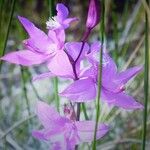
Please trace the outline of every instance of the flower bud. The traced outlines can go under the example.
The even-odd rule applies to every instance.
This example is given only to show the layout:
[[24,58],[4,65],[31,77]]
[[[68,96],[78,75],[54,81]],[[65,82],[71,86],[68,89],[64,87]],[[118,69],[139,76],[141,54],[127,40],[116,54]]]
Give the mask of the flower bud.
[[98,0],[90,0],[89,8],[88,13],[86,25],[87,28],[91,30],[92,29],[100,22],[100,1]]

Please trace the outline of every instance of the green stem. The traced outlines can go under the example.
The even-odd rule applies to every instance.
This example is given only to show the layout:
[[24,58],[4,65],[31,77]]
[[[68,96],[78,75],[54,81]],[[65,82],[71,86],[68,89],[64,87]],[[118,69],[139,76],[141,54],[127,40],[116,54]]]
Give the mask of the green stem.
[[1,0],[0,3],[0,32],[1,34],[2,21],[3,20],[2,18],[3,14],[2,16],[3,13],[3,10],[4,0]]
[[101,29],[101,39],[102,37],[101,44],[102,42],[101,46],[100,57],[99,56],[100,62],[99,66],[98,79],[98,90],[96,102],[96,120],[94,134],[94,138],[92,148],[94,150],[96,150],[96,144],[97,140],[96,142],[97,131],[99,119],[100,109],[100,102],[101,90],[102,74],[102,61],[103,47],[104,39],[105,23],[105,2],[106,1],[102,0],[101,5],[102,10],[102,14]]
[[31,114],[29,100],[27,94],[26,81],[25,76],[24,72],[25,73],[23,68],[21,65],[21,74],[22,78],[23,86],[22,85],[23,92],[26,102],[28,112],[29,116]]
[[[9,18],[7,30],[4,42],[4,44],[1,55],[2,57],[5,53],[5,52],[7,44],[9,33],[11,24],[14,11],[15,7],[16,0],[13,0],[12,3],[11,10]],[[0,70],[1,72],[2,62],[2,61],[0,61]]]
[[55,10],[54,12],[55,8],[54,10],[54,4],[55,0],[48,0],[49,9],[50,13],[50,17],[54,16],[55,14]]
[[[145,150],[146,141],[147,127],[147,116],[148,102],[149,93],[148,95],[149,85],[149,83],[148,85],[149,81],[149,37],[148,39],[149,31],[148,16],[146,12],[145,13],[145,58],[144,73],[144,92],[145,98],[144,98],[145,100],[144,105],[144,109],[143,124],[143,128],[142,143],[142,150]],[[149,0],[146,0],[146,1],[149,6]]]
[[[113,56],[115,60],[115,62],[119,63],[118,62],[118,51],[119,53],[118,44],[118,17],[116,12],[114,11],[112,12],[113,26],[114,30],[113,31],[113,37],[115,44],[115,49],[113,51]],[[117,7],[115,5],[114,3],[114,7]]]
[[85,105],[86,104],[82,103],[82,109],[86,120],[89,120],[89,118],[87,114]]
[[30,81],[29,81],[34,92],[36,96],[39,100],[43,100],[42,99],[38,93],[31,79],[32,77],[31,73],[29,69],[26,69],[26,73],[27,73],[30,79]]
[[56,103],[57,109],[59,112],[59,108],[60,104],[59,101],[58,88],[58,78],[56,76],[54,79],[54,94]]
[[77,119],[75,120],[79,121],[80,119],[80,112],[81,106],[80,108],[81,104],[82,103],[77,103]]

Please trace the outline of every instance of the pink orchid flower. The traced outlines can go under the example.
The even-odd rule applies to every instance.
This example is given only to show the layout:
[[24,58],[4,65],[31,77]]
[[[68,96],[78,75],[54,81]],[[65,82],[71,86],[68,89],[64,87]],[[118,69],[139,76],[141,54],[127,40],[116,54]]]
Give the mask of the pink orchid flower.
[[[126,109],[140,109],[144,107],[130,96],[125,93],[125,84],[132,78],[142,71],[142,67],[140,66],[134,67],[118,73],[117,71],[117,67],[115,63],[105,50],[104,50],[103,54],[102,75],[102,83],[101,96],[102,100],[103,100],[109,104],[112,104],[119,107]],[[84,72],[80,78],[80,80],[76,81],[73,83],[63,91],[63,92],[59,94],[66,97],[70,100],[74,102],[83,102],[91,100],[94,100],[96,97],[97,86],[98,66],[99,63],[97,59],[99,54],[98,53],[100,49],[100,43],[95,43],[91,45],[91,50],[86,56],[90,63],[91,62],[92,66]]]
[[[30,36],[29,39],[28,39],[24,41],[25,49],[16,52],[12,52],[0,58],[2,60],[8,61],[8,62],[25,66],[30,66],[39,64],[43,63],[47,63],[47,65],[48,69],[52,72],[46,73],[46,77],[49,73],[50,76],[58,75],[57,76],[69,77],[73,78],[73,71],[68,57],[64,50],[65,34],[64,30],[63,29],[55,30],[49,30],[48,35],[36,27],[35,26],[35,25],[25,18],[19,16],[18,18],[21,23]],[[62,4],[57,4],[57,15],[56,17],[60,24],[65,28],[69,26],[69,23],[75,20],[75,18],[71,18],[67,19],[68,13],[68,9]]]
[[57,16],[55,16],[49,19],[50,20],[46,22],[47,26],[48,29],[53,30],[61,29],[65,29],[69,27],[71,22],[79,20],[75,17],[73,18],[68,18],[69,12],[68,8],[63,4],[59,3],[58,3],[56,7],[57,12]]
[[[43,140],[50,141],[52,144],[53,149],[62,150],[73,150],[75,147],[75,145],[85,142],[92,142],[94,134],[95,122],[93,121],[75,121],[75,119],[70,119],[73,117],[68,117],[71,111],[68,111],[64,113],[67,114],[67,117],[64,117],[59,114],[53,107],[51,107],[47,104],[41,101],[37,103],[37,114],[40,121],[44,127],[44,129],[35,131],[33,131],[32,135],[36,138],[40,140]],[[97,139],[99,139],[101,138],[108,132],[109,128],[107,125],[103,124],[98,124],[97,135]]]

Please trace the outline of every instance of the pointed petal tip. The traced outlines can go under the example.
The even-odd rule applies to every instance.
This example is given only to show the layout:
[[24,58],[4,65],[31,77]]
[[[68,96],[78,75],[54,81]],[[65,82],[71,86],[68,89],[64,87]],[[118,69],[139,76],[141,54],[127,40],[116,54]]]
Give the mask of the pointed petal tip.
[[143,110],[144,108],[144,106],[138,102],[134,102],[136,103],[133,103],[133,105],[129,107],[122,107],[123,109],[128,110]]
[[137,102],[135,104],[135,109],[142,109],[143,111],[144,107],[142,104],[141,104]]
[[21,23],[25,20],[28,20],[26,18],[18,15],[17,17],[18,19]]
[[39,107],[43,106],[47,106],[48,104],[43,101],[39,100],[36,105]]
[[44,136],[44,132],[41,130],[42,131],[38,130],[33,130],[32,133],[31,133],[34,138],[41,140],[46,140],[46,138]]
[[17,17],[19,20],[23,17],[19,15]]
[[55,77],[55,75],[50,72],[46,72],[38,75],[36,75],[32,77],[32,82],[38,81],[43,79],[48,78]]

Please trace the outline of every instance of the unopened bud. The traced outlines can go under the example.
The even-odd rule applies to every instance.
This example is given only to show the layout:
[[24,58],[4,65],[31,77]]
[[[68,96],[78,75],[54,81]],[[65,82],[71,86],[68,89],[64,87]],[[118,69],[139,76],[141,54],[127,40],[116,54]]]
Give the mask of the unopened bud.
[[88,13],[86,25],[87,28],[91,30],[92,29],[100,22],[100,1],[98,0],[90,0],[89,8]]

